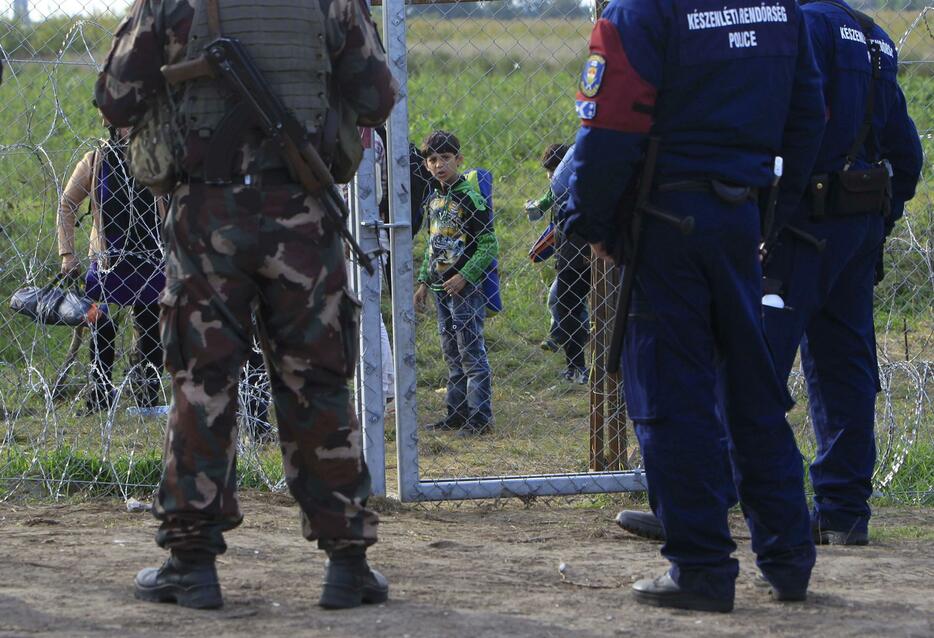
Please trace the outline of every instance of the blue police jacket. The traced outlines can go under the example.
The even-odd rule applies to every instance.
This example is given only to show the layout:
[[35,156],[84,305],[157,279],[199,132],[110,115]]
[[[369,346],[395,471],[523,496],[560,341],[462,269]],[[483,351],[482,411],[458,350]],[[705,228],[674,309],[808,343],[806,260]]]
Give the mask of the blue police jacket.
[[611,249],[618,232],[616,207],[639,161],[649,132],[662,138],[655,181],[707,177],[760,188],[770,183],[774,157],[780,155],[786,160],[782,191],[787,201],[799,201],[810,176],[824,126],[824,105],[821,83],[801,10],[793,0],[612,0],[596,23],[590,38],[590,53],[582,72],[576,105],[582,126],[577,134],[565,231]]
[[555,219],[560,223],[563,221],[569,196],[570,180],[573,174],[573,158],[574,146],[572,145],[567,152],[555,170],[552,177],[550,187],[555,197],[555,202],[554,206],[555,214]]
[[[871,73],[868,46],[860,25],[853,15],[839,5],[850,6],[841,0],[837,3],[818,0],[803,5],[803,11],[810,33],[816,61],[822,75],[827,117],[827,127],[814,169],[814,173],[823,173],[842,169],[848,152],[863,122]],[[903,213],[904,203],[913,197],[922,166],[923,154],[917,130],[907,112],[906,100],[897,82],[897,52],[894,44],[887,34],[876,24],[869,37],[880,48],[881,74],[876,83],[872,128],[867,143],[858,155],[854,167],[859,169],[880,158],[888,159],[892,165],[893,213],[887,221],[890,227]],[[878,156],[869,157],[869,149],[875,149]]]

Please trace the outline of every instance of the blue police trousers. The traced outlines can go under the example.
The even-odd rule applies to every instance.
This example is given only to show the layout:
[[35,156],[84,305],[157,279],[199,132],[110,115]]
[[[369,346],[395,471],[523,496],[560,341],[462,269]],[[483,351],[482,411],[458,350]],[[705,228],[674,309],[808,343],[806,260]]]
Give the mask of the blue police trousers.
[[802,213],[793,225],[827,242],[823,252],[785,233],[765,266],[766,276],[783,281],[786,310],[766,309],[765,320],[767,335],[781,379],[789,378],[800,342],[801,360],[807,386],[811,419],[817,442],[817,455],[810,468],[815,497],[813,521],[823,529],[867,532],[870,513],[871,479],[876,456],[874,429],[875,400],[879,385],[873,317],[873,293],[875,268],[883,244],[883,218],[879,215],[829,219],[812,224]]
[[[656,193],[655,203],[677,216],[694,215],[695,232],[685,237],[667,223],[650,217],[645,219],[634,301],[625,338],[622,364],[627,405],[642,449],[652,508],[664,526],[667,538],[661,552],[672,564],[670,575],[682,588],[715,598],[732,599],[739,563],[730,556],[735,549],[726,518],[738,492],[759,567],[774,585],[790,591],[806,588],[815,557],[803,484],[803,462],[784,412],[791,407],[791,399],[777,374],[765,338],[761,310],[761,270],[757,249],[760,231],[757,207],[750,201],[735,205],[724,203],[713,194],[697,192]],[[723,454],[725,438],[729,456]]]

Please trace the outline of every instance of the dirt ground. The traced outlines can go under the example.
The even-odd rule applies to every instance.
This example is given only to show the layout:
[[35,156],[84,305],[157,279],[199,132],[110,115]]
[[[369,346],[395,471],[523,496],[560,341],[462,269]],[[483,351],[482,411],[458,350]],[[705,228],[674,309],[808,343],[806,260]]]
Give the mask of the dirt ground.
[[[390,603],[347,612],[323,612],[315,604],[323,571],[323,556],[300,536],[297,511],[288,496],[250,493],[243,500],[246,522],[228,535],[229,550],[218,563],[226,601],[224,609],[208,612],[137,602],[131,594],[132,575],[141,567],[160,563],[164,555],[153,543],[155,521],[146,513],[128,513],[122,501],[107,501],[46,505],[0,503],[0,636],[214,636],[479,637],[704,636],[934,636],[934,511],[883,508],[874,518],[873,543],[865,548],[821,548],[807,603],[776,604],[753,582],[754,566],[741,519],[733,521],[742,566],[734,612],[728,615],[659,610],[634,604],[628,588],[636,578],[661,573],[666,565],[655,544],[624,535],[611,521],[615,511],[558,506],[395,507],[382,514],[381,541],[371,552],[372,561],[391,579]],[[561,562],[567,565],[564,579],[559,572]]]

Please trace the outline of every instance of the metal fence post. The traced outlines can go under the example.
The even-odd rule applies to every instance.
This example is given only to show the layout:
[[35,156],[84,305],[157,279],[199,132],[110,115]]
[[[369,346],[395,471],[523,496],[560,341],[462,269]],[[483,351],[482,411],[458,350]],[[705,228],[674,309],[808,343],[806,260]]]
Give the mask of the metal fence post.
[[408,115],[408,82],[405,0],[386,0],[383,5],[383,31],[390,67],[400,87],[400,98],[393,111],[387,127],[387,152],[389,199],[393,321],[392,326],[395,369],[396,439],[398,463],[398,482],[400,497],[403,501],[415,499],[418,489],[418,439],[416,405],[416,374],[415,337],[416,319],[413,302],[414,259],[411,226]]
[[[384,495],[386,491],[385,470],[385,445],[384,424],[385,398],[382,385],[381,310],[381,282],[382,272],[378,259],[374,259],[374,274],[369,274],[361,264],[356,264],[357,293],[362,303],[360,326],[360,353],[356,378],[356,391],[360,398],[357,411],[361,416],[364,454],[371,476],[371,494]],[[364,156],[354,180],[354,231],[360,245],[368,254],[375,255],[379,248],[378,231],[379,215],[376,188],[375,158],[372,137],[377,134],[371,129],[364,131]]]

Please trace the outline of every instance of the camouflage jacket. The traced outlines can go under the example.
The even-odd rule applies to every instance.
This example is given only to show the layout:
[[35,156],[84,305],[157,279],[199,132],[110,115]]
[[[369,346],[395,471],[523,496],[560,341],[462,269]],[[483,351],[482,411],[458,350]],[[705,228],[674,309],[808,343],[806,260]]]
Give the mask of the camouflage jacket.
[[[185,59],[189,33],[194,15],[195,0],[139,0],[119,26],[113,43],[95,88],[97,106],[113,126],[134,126],[145,112],[153,97],[167,88],[160,69],[164,65],[177,63]],[[378,126],[387,119],[398,96],[398,86],[387,65],[385,52],[368,9],[362,0],[319,0],[326,16],[326,41],[332,64],[332,74],[341,97],[358,115],[358,124],[362,126]],[[190,138],[186,141],[186,155],[197,155],[198,151],[190,146],[195,141]],[[249,165],[249,152],[243,152],[243,162]],[[252,172],[249,166],[243,166],[243,172]]]

